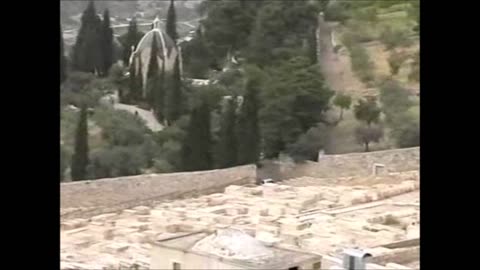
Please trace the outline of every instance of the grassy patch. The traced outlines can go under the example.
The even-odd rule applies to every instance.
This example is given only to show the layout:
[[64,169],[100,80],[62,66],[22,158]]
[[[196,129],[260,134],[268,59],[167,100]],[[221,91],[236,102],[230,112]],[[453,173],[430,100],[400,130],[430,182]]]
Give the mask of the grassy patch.
[[[343,120],[339,122],[337,126],[332,128],[331,133],[328,144],[326,148],[326,153],[331,154],[340,154],[356,152],[364,152],[364,146],[357,143],[355,139],[354,133],[355,129],[358,125],[358,121],[354,117],[352,110],[344,110]],[[390,133],[388,129],[385,128],[384,137],[379,143],[375,143],[371,145],[370,150],[375,151],[391,149],[393,145],[393,143],[390,137]],[[339,114],[339,110],[337,108],[333,108],[329,113],[332,119],[337,119]]]

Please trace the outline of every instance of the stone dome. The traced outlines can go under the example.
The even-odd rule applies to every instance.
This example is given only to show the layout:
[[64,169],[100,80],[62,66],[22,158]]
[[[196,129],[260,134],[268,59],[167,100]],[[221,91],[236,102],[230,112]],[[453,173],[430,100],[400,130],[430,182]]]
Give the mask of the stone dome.
[[131,55],[129,63],[135,65],[135,74],[139,76],[141,72],[143,87],[143,93],[145,97],[147,77],[150,60],[153,41],[155,38],[158,49],[157,60],[159,67],[159,72],[168,72],[173,70],[175,59],[180,55],[179,50],[174,40],[171,39],[161,28],[161,22],[157,17],[153,23],[153,29],[146,33],[139,42],[135,50]]
[[216,255],[225,258],[244,260],[255,262],[259,262],[271,259],[274,255],[273,251],[266,247],[258,240],[252,237],[243,231],[231,228],[219,230],[215,233],[206,237],[195,244],[192,249],[193,250]]

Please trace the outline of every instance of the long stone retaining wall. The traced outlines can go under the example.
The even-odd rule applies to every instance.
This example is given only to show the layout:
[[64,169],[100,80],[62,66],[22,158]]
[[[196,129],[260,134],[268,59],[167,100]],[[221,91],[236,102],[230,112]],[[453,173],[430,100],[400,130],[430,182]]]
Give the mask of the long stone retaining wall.
[[206,171],[143,175],[127,177],[102,179],[89,181],[83,181],[64,183],[61,184],[61,208],[93,208],[90,211],[98,212],[98,209],[110,209],[112,210],[131,207],[156,201],[168,199],[177,199],[182,197],[200,195],[218,192],[222,192],[224,188],[230,185],[243,185],[255,183],[256,177],[256,165],[246,165],[225,169],[214,170]]
[[258,173],[260,178],[271,178],[275,180],[282,180],[307,176],[319,178],[328,178],[358,176],[367,176],[372,174],[373,166],[375,163],[386,165],[382,170],[386,173],[391,172],[399,172],[404,171],[419,170],[420,166],[420,147],[409,148],[359,153],[355,153],[336,155],[325,155],[319,158],[318,162],[313,162],[309,161],[297,164],[290,162],[275,161],[265,162]]

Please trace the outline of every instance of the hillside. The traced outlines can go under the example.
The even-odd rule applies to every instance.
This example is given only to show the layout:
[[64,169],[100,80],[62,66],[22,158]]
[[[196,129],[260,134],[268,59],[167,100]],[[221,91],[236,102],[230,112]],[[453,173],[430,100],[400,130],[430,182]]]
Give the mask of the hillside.
[[[319,35],[324,49],[321,55],[321,60],[324,64],[323,72],[332,88],[337,91],[342,91],[357,97],[368,95],[378,95],[378,86],[384,79],[389,78],[397,80],[406,88],[410,90],[415,94],[419,91],[419,81],[408,77],[414,68],[415,54],[419,52],[419,34],[415,31],[416,21],[412,5],[413,1],[388,1],[394,3],[389,6],[378,1],[362,1],[362,4],[348,6],[336,1],[332,1],[325,12],[325,21]],[[393,57],[400,58],[396,61],[400,67],[398,73],[392,75],[388,59]]]
[[[64,56],[67,64],[62,67],[66,74],[62,87],[62,173],[67,172],[74,149],[76,125],[86,127],[85,120],[76,119],[68,108],[86,106],[92,113],[88,125],[88,137],[90,148],[83,152],[87,165],[85,179],[125,176],[148,172],[160,173],[205,170],[230,167],[286,157],[298,162],[317,159],[319,151],[335,154],[419,146],[419,98],[415,95],[418,91],[419,43],[418,19],[415,15],[415,1],[321,1],[299,0],[294,2],[225,0],[221,1],[175,1],[175,8],[167,8],[166,1],[110,1],[90,5],[84,11],[79,1],[62,2]],[[177,46],[164,46],[152,41],[138,47],[134,57],[142,55],[141,61],[128,61],[128,49],[136,46],[142,38],[164,41],[164,34],[177,38]],[[118,93],[118,104],[102,104],[102,97]],[[106,7],[110,9],[110,18],[97,15]],[[73,55],[68,46],[75,42],[79,43]],[[148,72],[141,73],[144,67],[139,62],[148,63]],[[127,18],[136,17],[137,24],[132,22],[130,28]],[[82,15],[84,28],[82,32],[78,20]],[[152,19],[159,17],[152,32]],[[181,60],[174,59],[181,50]]]
[[[338,93],[346,94],[352,97],[352,103],[367,96],[379,96],[381,86],[385,80],[394,80],[412,95],[411,99],[414,105],[412,111],[418,115],[419,109],[419,97],[412,97],[419,94],[420,88],[418,78],[418,71],[419,63],[414,60],[418,57],[420,48],[419,33],[415,30],[418,19],[415,15],[415,1],[372,1],[361,1],[348,4],[340,1],[330,1],[323,13],[319,14],[319,26],[317,30],[318,48],[318,55],[322,73],[329,87]],[[346,153],[363,151],[352,135],[358,125],[353,110],[347,110],[343,115],[343,119],[331,131],[331,137],[326,148],[326,153]],[[391,128],[386,127],[383,139],[373,147],[376,150],[395,148],[395,143],[391,135]],[[337,107],[332,107],[329,113],[331,119],[337,119],[341,110]],[[392,73],[391,63],[398,66],[398,71]],[[383,122],[386,116],[382,114]]]

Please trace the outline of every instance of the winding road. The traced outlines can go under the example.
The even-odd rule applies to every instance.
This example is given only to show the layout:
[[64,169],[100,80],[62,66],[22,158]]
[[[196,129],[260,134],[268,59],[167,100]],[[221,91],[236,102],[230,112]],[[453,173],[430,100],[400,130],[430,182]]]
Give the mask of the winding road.
[[136,107],[136,106],[119,103],[115,103],[113,107],[118,110],[124,110],[129,112],[133,114],[138,113],[138,116],[145,121],[147,127],[153,131],[155,132],[160,131],[165,127],[157,121],[157,120],[151,111],[149,111]]
[[145,123],[147,127],[151,130],[155,132],[160,131],[165,127],[158,122],[153,113],[153,112],[137,107],[137,106],[120,103],[119,100],[118,91],[116,91],[112,94],[108,94],[101,98],[101,103],[105,106],[110,106],[117,110],[123,110],[128,112],[132,114],[137,114]]

